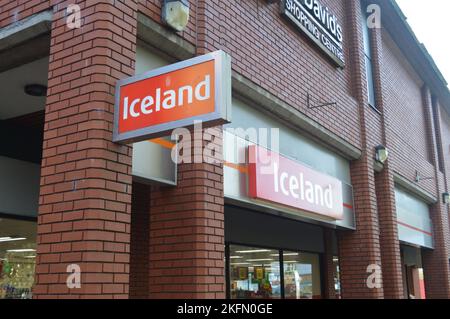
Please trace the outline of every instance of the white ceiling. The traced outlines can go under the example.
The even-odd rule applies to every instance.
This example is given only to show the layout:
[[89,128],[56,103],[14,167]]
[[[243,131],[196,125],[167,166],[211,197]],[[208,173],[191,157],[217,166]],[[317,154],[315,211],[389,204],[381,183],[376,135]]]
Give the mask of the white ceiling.
[[17,67],[0,73],[0,120],[12,118],[45,109],[46,97],[35,97],[25,94],[24,90],[24,86],[28,84],[36,84],[47,85],[48,73],[48,57]]

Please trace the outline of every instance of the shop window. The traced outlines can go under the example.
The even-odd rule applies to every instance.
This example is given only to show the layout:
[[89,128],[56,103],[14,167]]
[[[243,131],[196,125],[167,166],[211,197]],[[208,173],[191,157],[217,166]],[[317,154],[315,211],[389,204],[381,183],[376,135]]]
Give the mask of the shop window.
[[280,284],[281,286],[280,270],[279,251],[267,249],[253,248],[231,245],[229,254],[230,276],[230,295],[232,299],[262,299],[281,298],[281,293]]
[[401,253],[401,258],[403,266],[402,273],[403,283],[405,298],[410,299],[426,299],[425,288],[424,276],[424,272],[422,266],[422,249],[407,245],[400,245]]
[[334,286],[336,299],[341,299],[341,290],[340,275],[339,258],[336,256],[334,256],[333,259],[334,277]]
[[[437,146],[438,165],[440,172],[444,172],[445,165],[444,156],[444,148],[441,136],[440,130],[440,126],[439,105],[436,97],[432,95],[432,108],[431,106],[432,114],[432,119],[433,123],[432,127],[433,133],[435,137]],[[431,158],[431,151],[429,151],[428,154],[428,159],[430,162]],[[428,149],[431,150],[430,146]]]
[[36,248],[36,222],[19,220],[0,217],[0,299],[27,299],[31,298],[31,290],[34,283]]
[[284,285],[284,290],[285,298],[290,299],[317,299],[321,298],[321,291],[320,268],[319,255],[315,254],[304,253],[284,251],[283,253]]
[[293,299],[319,299],[322,295],[321,286],[320,255],[318,254],[250,247],[237,245],[229,245],[227,249],[227,263],[229,267],[228,279],[229,295],[232,299],[276,299],[280,298]]
[[364,1],[362,4],[362,16],[363,38],[364,46],[365,64],[367,84],[368,96],[368,102],[370,106],[376,108],[376,97],[374,77],[373,70],[373,60],[371,38],[371,32],[367,24],[367,15],[365,11]]

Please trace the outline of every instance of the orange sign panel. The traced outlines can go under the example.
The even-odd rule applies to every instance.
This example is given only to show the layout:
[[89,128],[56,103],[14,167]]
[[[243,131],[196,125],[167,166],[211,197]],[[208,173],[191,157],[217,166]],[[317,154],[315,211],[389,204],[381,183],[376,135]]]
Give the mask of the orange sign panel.
[[166,135],[172,130],[178,127],[185,127],[193,125],[195,121],[202,121],[203,126],[222,124],[229,121],[229,113],[231,101],[231,68],[228,56],[220,50],[207,55],[184,61],[155,70],[142,75],[119,81],[116,91],[115,123],[114,132],[114,142],[133,142]]

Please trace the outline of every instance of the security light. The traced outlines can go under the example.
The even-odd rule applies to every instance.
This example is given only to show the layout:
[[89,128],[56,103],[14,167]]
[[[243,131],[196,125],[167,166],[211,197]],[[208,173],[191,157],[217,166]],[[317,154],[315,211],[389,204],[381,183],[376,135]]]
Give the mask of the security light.
[[388,157],[388,151],[386,147],[382,145],[380,145],[375,148],[376,152],[375,157],[377,161],[383,164],[387,161]]
[[190,10],[189,8],[189,4],[188,0],[164,0],[162,11],[162,18],[163,22],[177,31],[183,31],[186,27],[188,23],[189,19]]
[[24,87],[24,92],[28,95],[38,97],[43,97],[47,95],[47,88],[45,85],[35,84],[29,84]]
[[450,202],[450,194],[446,192],[447,193],[443,193],[442,195],[444,205],[445,204],[449,204]]

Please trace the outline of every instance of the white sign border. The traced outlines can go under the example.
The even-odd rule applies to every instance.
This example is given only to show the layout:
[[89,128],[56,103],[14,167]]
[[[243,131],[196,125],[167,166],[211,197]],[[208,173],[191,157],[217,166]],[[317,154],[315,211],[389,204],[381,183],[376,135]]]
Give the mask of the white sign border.
[[[147,140],[153,138],[170,135],[171,131],[177,128],[192,126],[195,121],[203,121],[203,128],[208,121],[211,125],[209,126],[224,124],[231,122],[231,105],[232,101],[231,86],[231,56],[220,50],[196,57],[166,66],[124,79],[118,81],[116,85],[115,92],[114,120],[113,127],[113,142],[125,144]],[[179,120],[138,129],[124,133],[119,133],[119,121],[120,103],[121,99],[120,92],[121,87],[127,85],[164,74],[200,64],[210,61],[215,61],[215,105],[214,112]]]

